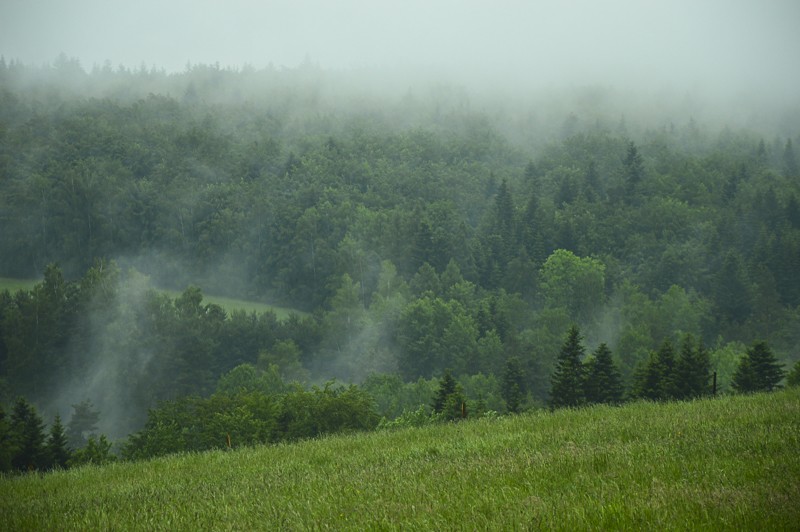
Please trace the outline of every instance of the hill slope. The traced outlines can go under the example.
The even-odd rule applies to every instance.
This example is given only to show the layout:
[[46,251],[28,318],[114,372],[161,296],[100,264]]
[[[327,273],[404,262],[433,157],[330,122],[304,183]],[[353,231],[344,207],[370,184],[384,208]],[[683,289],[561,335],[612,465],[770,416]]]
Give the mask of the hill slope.
[[332,437],[296,444],[181,456],[139,463],[126,463],[0,480],[0,518],[4,529],[105,529],[113,527],[155,529],[282,529],[326,528],[343,529],[474,529],[792,529],[800,522],[800,417],[800,388],[772,394],[668,404],[634,404],[619,408],[599,407],[385,432]]

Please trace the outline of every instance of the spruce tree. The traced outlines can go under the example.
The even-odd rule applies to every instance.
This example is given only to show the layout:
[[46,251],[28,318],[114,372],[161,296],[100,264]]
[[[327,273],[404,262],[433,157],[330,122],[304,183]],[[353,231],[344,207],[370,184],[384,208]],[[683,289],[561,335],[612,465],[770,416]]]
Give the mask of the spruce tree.
[[779,364],[765,341],[759,341],[754,343],[752,347],[747,349],[746,353],[741,359],[732,379],[732,386],[738,393],[745,393],[765,391],[771,391],[777,388],[784,375],[783,364]]
[[676,387],[675,364],[674,350],[672,344],[667,340],[662,345],[658,352],[651,353],[648,361],[639,368],[634,378],[634,384],[632,393],[633,397],[657,401],[675,398],[678,394]]
[[512,356],[506,362],[503,378],[501,392],[502,397],[506,404],[507,411],[511,413],[515,413],[519,412],[521,404],[526,392],[524,374],[520,361],[518,357]]
[[675,390],[677,399],[693,399],[706,395],[710,392],[709,383],[711,376],[711,366],[709,354],[700,341],[696,346],[692,335],[686,335],[683,341],[680,354],[675,366]]
[[579,331],[576,326],[572,326],[568,332],[567,338],[560,351],[556,364],[555,370],[551,377],[550,408],[581,406],[585,401],[583,389],[584,379],[584,368],[582,362],[584,352]]
[[13,468],[19,471],[30,471],[42,469],[46,466],[44,424],[34,407],[23,398],[19,398],[16,402],[12,411],[10,427],[11,442],[14,449],[11,464]]
[[54,421],[50,428],[49,436],[46,445],[48,464],[49,468],[58,468],[65,469],[71,456],[67,442],[67,438],[64,427],[61,422],[60,416],[56,414]]
[[456,391],[457,384],[455,380],[452,376],[450,370],[446,370],[439,382],[439,387],[434,397],[432,405],[433,411],[436,413],[440,413],[444,411],[446,404],[447,406],[448,397],[455,393]]
[[605,343],[601,343],[595,351],[592,358],[586,363],[586,378],[584,389],[587,404],[604,403],[615,404],[622,401],[623,391],[621,376],[613,361],[610,349]]

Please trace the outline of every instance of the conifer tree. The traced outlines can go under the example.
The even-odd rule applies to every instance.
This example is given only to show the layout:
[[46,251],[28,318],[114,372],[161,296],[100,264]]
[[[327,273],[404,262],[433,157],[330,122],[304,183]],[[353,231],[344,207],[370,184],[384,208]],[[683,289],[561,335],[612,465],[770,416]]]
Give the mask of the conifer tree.
[[754,343],[752,347],[747,349],[746,354],[742,357],[732,378],[732,386],[738,393],[745,393],[765,391],[771,391],[777,388],[784,376],[783,365],[777,361],[766,342],[760,341]]
[[443,412],[449,396],[455,393],[457,384],[450,371],[451,370],[446,370],[439,382],[439,387],[434,397],[432,405],[433,410],[435,413],[439,413]]
[[694,399],[708,394],[711,375],[711,367],[709,354],[700,341],[696,346],[692,335],[686,335],[683,341],[681,349],[675,368],[675,390],[677,399]]
[[585,401],[583,390],[584,378],[584,368],[582,362],[584,351],[581,341],[581,337],[577,326],[572,326],[568,332],[567,338],[560,351],[556,364],[555,370],[551,377],[550,405],[552,408],[581,406]]
[[506,404],[507,411],[511,413],[518,413],[526,392],[524,374],[520,361],[518,357],[512,356],[506,362],[501,391],[502,397]]
[[9,423],[8,418],[3,408],[2,404],[0,404],[0,473],[7,472],[12,469],[12,465],[11,461],[13,456],[13,449]]
[[46,464],[46,457],[44,445],[45,438],[44,433],[44,424],[34,407],[23,398],[19,398],[14,405],[11,416],[10,431],[12,446],[14,450],[11,462],[12,467],[19,471],[29,471],[43,469]]
[[614,404],[622,401],[623,391],[621,376],[613,361],[610,350],[605,343],[601,343],[595,351],[592,358],[586,363],[586,378],[584,389],[587,403],[607,403]]
[[648,361],[639,368],[634,378],[634,384],[632,393],[633,397],[657,401],[671,399],[677,396],[675,369],[675,357],[672,343],[666,340],[658,352],[651,353]]
[[50,428],[49,436],[46,445],[48,464],[50,468],[66,468],[71,455],[67,442],[67,437],[59,415],[57,413]]

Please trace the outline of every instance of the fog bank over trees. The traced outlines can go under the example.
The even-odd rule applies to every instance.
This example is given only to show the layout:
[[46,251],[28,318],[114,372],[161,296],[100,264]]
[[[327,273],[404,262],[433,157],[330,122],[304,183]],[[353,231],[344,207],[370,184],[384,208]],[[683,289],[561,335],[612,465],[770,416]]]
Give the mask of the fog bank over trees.
[[0,52],[8,59],[36,65],[51,61],[61,53],[77,58],[87,70],[106,63],[134,68],[142,64],[172,72],[182,72],[188,64],[216,64],[226,67],[295,67],[307,60],[325,69],[346,70],[369,68],[437,77],[472,86],[540,88],[598,84],[659,90],[702,91],[718,95],[768,93],[770,97],[790,97],[798,83],[795,52],[800,49],[800,36],[796,30],[800,15],[800,4],[791,0],[680,1],[534,1],[502,0],[497,2],[465,1],[281,1],[261,2],[238,0],[222,3],[207,0],[158,2],[145,0],[136,3],[96,0],[65,2],[9,0],[0,6]]

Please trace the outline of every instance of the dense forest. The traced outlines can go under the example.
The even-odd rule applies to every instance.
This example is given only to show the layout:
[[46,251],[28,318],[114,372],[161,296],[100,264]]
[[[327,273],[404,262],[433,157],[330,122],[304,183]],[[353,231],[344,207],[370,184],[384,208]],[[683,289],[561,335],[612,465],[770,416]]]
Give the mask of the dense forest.
[[[663,116],[625,108],[625,97],[610,89],[590,88],[504,100],[446,84],[376,87],[357,73],[326,72],[308,63],[294,69],[222,69],[214,65],[189,65],[182,74],[101,66],[86,73],[77,62],[61,56],[52,66],[36,68],[0,60],[0,277],[42,279],[34,288],[0,293],[0,401],[19,424],[35,415],[28,400],[61,432],[60,415],[73,422],[74,448],[102,447],[134,433],[120,446],[129,457],[226,445],[280,440],[426,417],[431,409],[452,416],[642,398],[683,399],[711,393],[713,373],[718,391],[749,390],[742,361],[763,357],[771,374],[761,389],[772,389],[800,356],[800,213],[800,111],[791,108],[775,123],[731,124],[694,118],[691,105],[670,107]],[[269,313],[231,312],[203,301],[203,292],[290,306],[298,311],[285,321]],[[174,299],[158,289],[182,290]]]

